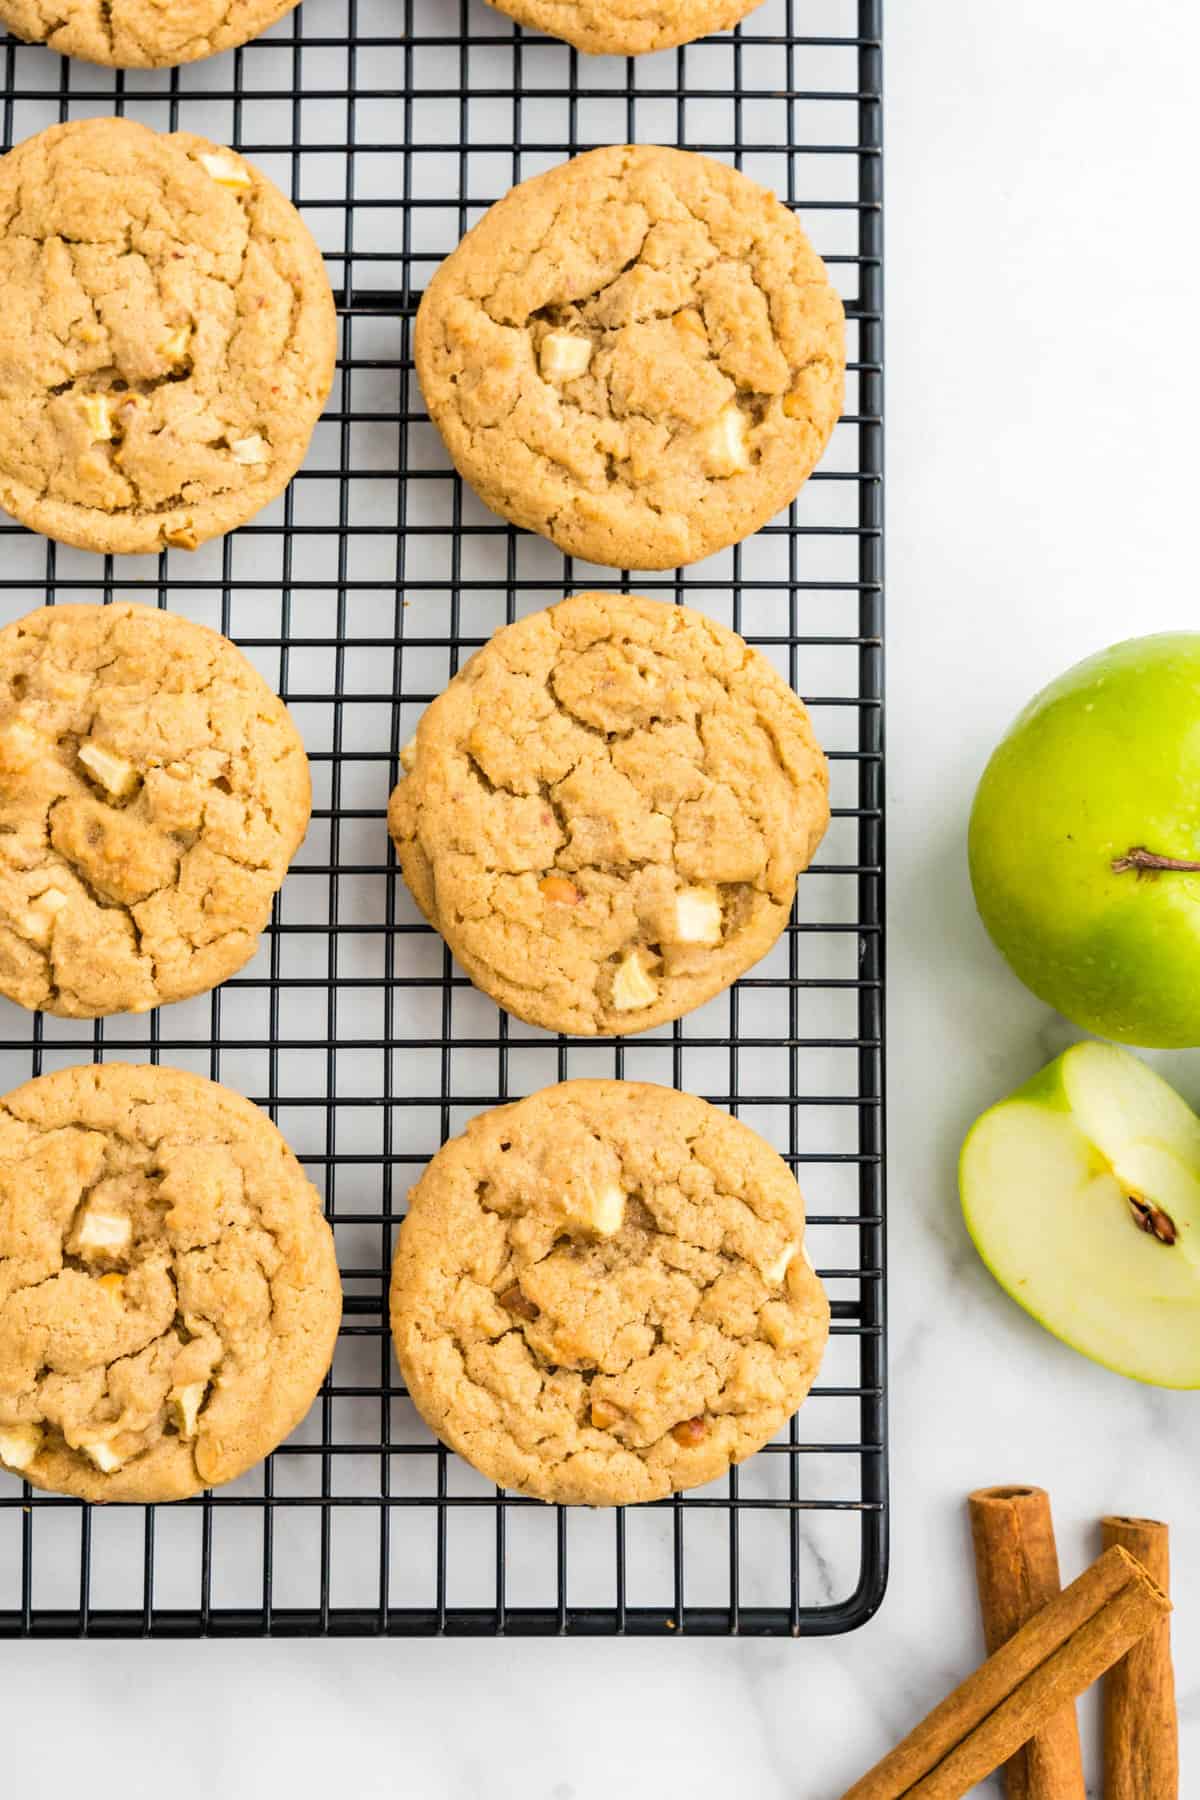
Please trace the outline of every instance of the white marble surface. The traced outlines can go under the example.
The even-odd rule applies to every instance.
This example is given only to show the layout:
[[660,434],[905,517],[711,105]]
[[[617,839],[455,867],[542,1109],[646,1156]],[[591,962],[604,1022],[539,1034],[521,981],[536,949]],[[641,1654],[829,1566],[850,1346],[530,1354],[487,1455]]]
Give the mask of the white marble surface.
[[[676,1791],[696,1800],[737,1792],[765,1800],[829,1800],[974,1661],[979,1648],[961,1497],[974,1484],[1025,1478],[1052,1487],[1065,1566],[1074,1571],[1094,1549],[1094,1519],[1108,1509],[1159,1512],[1174,1524],[1186,1795],[1200,1787],[1200,1625],[1194,1604],[1200,1545],[1194,1507],[1200,1416],[1195,1398],[1143,1390],[1090,1366],[1047,1338],[993,1288],[963,1237],[954,1194],[954,1155],[967,1122],[1067,1041],[1064,1028],[1010,979],[976,924],[966,883],[962,832],[972,786],[991,743],[1035,687],[1086,652],[1140,630],[1195,625],[1193,518],[1197,365],[1187,356],[1199,294],[1194,249],[1194,95],[1200,16],[1194,0],[891,0],[889,27],[890,1159],[894,1545],[890,1592],[878,1619],[851,1639],[796,1644],[608,1643],[5,1646],[0,1652],[5,1786],[45,1795],[84,1773],[92,1795],[411,1794],[455,1800],[606,1800]],[[1183,1091],[1200,1101],[1196,1055],[1171,1060]]]

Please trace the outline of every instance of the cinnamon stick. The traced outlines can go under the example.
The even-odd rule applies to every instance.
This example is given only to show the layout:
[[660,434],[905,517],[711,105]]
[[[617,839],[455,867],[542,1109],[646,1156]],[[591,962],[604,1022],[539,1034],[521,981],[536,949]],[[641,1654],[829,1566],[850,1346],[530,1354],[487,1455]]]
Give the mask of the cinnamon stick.
[[1116,1545],[1031,1618],[898,1746],[844,1795],[842,1800],[960,1800],[1094,1681],[1169,1612],[1170,1603],[1142,1566]]
[[[989,1655],[999,1649],[1034,1613],[1062,1590],[1049,1496],[1043,1488],[1017,1486],[981,1489],[967,1496],[985,1641]],[[1073,1703],[1067,1705],[1009,1759],[1003,1772],[1008,1800],[1087,1800],[1078,1726]]]
[[[1168,1622],[1164,1621],[1144,1636],[1106,1676],[1104,1686],[1105,1800],[1179,1800],[1178,1724]],[[1102,1521],[1103,1546],[1119,1545],[1138,1558],[1164,1593],[1169,1591],[1169,1557],[1168,1526],[1155,1520],[1109,1516]]]

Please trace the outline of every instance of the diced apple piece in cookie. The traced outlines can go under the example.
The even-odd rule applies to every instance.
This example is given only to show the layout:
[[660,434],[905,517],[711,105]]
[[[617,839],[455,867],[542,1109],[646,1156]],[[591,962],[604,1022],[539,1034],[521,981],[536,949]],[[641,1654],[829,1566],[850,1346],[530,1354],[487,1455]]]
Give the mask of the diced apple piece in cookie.
[[0,1465],[19,1473],[30,1465],[40,1449],[43,1434],[38,1426],[19,1424],[0,1428]]
[[105,1473],[117,1472],[123,1465],[123,1460],[107,1442],[97,1441],[82,1446],[86,1454],[98,1470]]
[[98,441],[111,441],[115,435],[112,420],[112,403],[105,394],[87,394],[82,397],[81,406],[93,440]]
[[247,190],[253,185],[251,176],[243,164],[232,155],[226,152],[201,153],[199,160],[210,177],[219,185],[234,191]]
[[95,742],[85,741],[79,748],[79,759],[97,783],[114,798],[121,799],[127,798],[137,786],[140,778],[138,770],[125,759]]
[[589,338],[579,334],[563,332],[551,332],[542,341],[540,349],[540,372],[546,381],[563,382],[577,378],[587,371],[592,355],[592,345]]
[[612,1003],[617,1010],[637,1010],[652,1004],[658,997],[657,985],[648,973],[645,953],[639,948],[633,948],[618,965],[613,978]]
[[173,362],[181,361],[187,352],[191,337],[191,327],[184,324],[159,345],[159,354]]
[[173,1390],[169,1398],[169,1410],[172,1421],[180,1436],[189,1439],[197,1436],[199,1411],[204,1399],[207,1386],[206,1382],[193,1382]]
[[796,1242],[788,1243],[775,1259],[761,1267],[761,1272],[764,1282],[771,1286],[776,1286],[782,1283],[789,1267],[800,1247]]
[[677,940],[682,943],[693,943],[712,946],[720,942],[722,931],[722,908],[718,891],[712,886],[695,886],[680,890],[675,899],[675,923]]
[[709,473],[718,478],[728,477],[750,467],[750,457],[746,437],[746,420],[737,404],[731,401],[721,412],[709,428],[704,441],[705,462]]
[[269,460],[269,447],[261,434],[253,434],[248,436],[230,441],[230,450],[234,460],[245,466],[265,465]]
[[119,1214],[108,1214],[96,1208],[89,1208],[84,1214],[76,1236],[77,1251],[82,1257],[114,1257],[122,1255],[128,1247],[132,1236],[132,1226],[129,1217]]

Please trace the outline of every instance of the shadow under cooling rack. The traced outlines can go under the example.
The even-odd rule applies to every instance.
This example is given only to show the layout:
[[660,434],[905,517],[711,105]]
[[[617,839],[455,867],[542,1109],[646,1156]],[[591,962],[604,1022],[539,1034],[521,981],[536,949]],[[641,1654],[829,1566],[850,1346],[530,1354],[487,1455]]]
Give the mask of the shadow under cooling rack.
[[[735,33],[642,59],[588,58],[518,30],[479,0],[308,0],[256,44],[179,70],[115,74],[0,39],[5,146],[59,120],[113,111],[241,146],[295,199],[325,253],[342,320],[337,384],[303,470],[280,501],[227,540],[155,559],[96,559],[0,523],[0,620],[55,600],[124,597],[170,606],[232,635],[284,696],[304,734],[314,773],[314,822],[254,962],[219,991],[155,1014],[85,1024],[28,1015],[0,1001],[0,1083],[92,1058],[156,1059],[218,1078],[267,1106],[321,1190],[337,1242],[347,1309],[332,1372],[306,1422],[265,1464],[212,1496],[168,1507],[89,1508],[0,1479],[0,1636],[519,1633],[830,1633],[860,1625],[881,1600],[887,1567],[883,1309],[882,349],[879,0],[765,0]],[[441,1142],[479,1109],[568,1076],[605,1074],[667,1082],[737,1111],[790,1161],[807,1196],[812,1253],[833,1299],[834,1331],[818,1388],[779,1439],[717,1484],[657,1505],[604,1512],[554,1509],[498,1493],[430,1437],[400,1386],[386,1328],[387,1269],[407,1187]],[[831,762],[834,820],[784,938],[748,978],[677,1026],[623,1041],[555,1039],[504,1017],[465,981],[412,907],[389,852],[383,816],[399,753],[425,704],[495,627],[577,588],[622,586],[689,602],[743,632],[806,698]],[[822,465],[788,512],[738,548],[671,575],[588,569],[494,519],[455,478],[424,412],[411,367],[411,322],[427,277],[483,209],[512,183],[595,143],[673,142],[733,161],[796,207],[846,299],[850,364],[846,410]]]

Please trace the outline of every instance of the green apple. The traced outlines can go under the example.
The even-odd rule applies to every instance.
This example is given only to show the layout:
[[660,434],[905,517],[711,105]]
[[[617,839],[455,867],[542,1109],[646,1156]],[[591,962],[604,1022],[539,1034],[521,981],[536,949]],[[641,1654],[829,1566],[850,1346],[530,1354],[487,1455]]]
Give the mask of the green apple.
[[1083,1029],[1124,1042],[1157,1047],[1200,1046],[1200,634],[1163,634],[1118,644],[1069,670],[1031,701],[993,754],[979,785],[970,821],[969,860],[976,901],[987,930],[1018,976],[1039,996]]
[[1131,1378],[1167,1387],[1200,1388],[1200,1120],[1169,1085],[1129,1052],[1094,1041],[1073,1046],[1009,1098],[990,1109],[975,1123],[962,1149],[959,1174],[964,1217],[979,1254],[1003,1288],[1045,1327],[1085,1355]]

